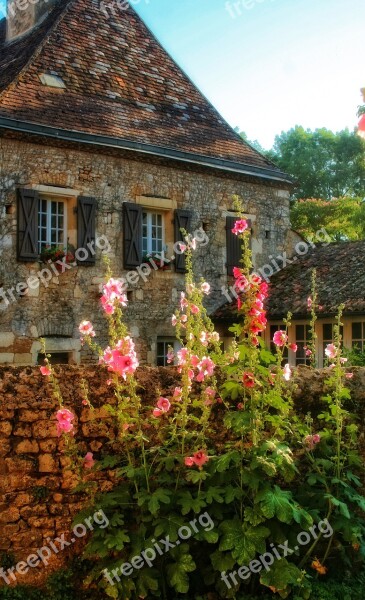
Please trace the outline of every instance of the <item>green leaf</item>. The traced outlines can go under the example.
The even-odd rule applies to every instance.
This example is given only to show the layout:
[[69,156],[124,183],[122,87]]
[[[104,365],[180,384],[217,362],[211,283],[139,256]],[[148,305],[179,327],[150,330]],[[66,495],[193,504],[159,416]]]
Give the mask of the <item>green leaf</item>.
[[158,512],[160,508],[161,503],[165,504],[169,504],[170,502],[171,491],[159,488],[152,494],[148,503],[148,508],[151,514],[155,516]]
[[223,503],[224,499],[223,495],[225,494],[225,489],[220,487],[212,486],[207,490],[206,495],[206,502],[211,505],[213,501],[214,501],[218,503]]
[[140,598],[145,598],[149,596],[149,591],[157,591],[159,587],[158,577],[159,573],[156,569],[144,569],[139,571],[137,580],[136,581],[136,589],[137,593]]
[[236,563],[235,559],[232,557],[231,553],[224,553],[219,550],[217,550],[210,555],[210,559],[214,569],[220,572],[226,571],[231,571]]
[[260,578],[261,584],[269,587],[273,587],[277,590],[284,591],[289,587],[287,586],[298,584],[302,578],[302,574],[299,568],[295,565],[289,562],[284,558],[274,562],[269,571],[262,574]]
[[220,543],[219,550],[224,551],[231,550],[232,555],[239,564],[248,564],[254,558],[256,554],[265,552],[266,547],[265,540],[270,534],[270,530],[262,526],[254,527],[247,524],[242,524],[238,518],[231,521],[225,521],[221,524],[220,528],[223,534]]
[[125,547],[126,544],[130,542],[130,538],[128,535],[127,530],[118,529],[116,532],[110,533],[105,541],[106,546],[110,549],[121,550]]
[[155,527],[154,533],[154,537],[158,539],[164,536],[168,536],[172,542],[176,542],[178,538],[178,531],[180,527],[186,524],[184,520],[181,515],[177,514],[169,514],[169,517],[164,517],[159,519]]
[[275,516],[282,522],[290,524],[294,516],[293,515],[292,496],[290,492],[281,490],[276,484],[273,488],[268,488],[261,491],[256,495],[255,503],[259,503],[262,512],[269,520]]
[[190,491],[180,492],[177,502],[182,507],[182,511],[181,511],[183,515],[187,515],[191,510],[196,514],[200,513],[202,508],[203,508],[207,505],[202,496],[193,497]]
[[340,514],[347,518],[347,519],[351,519],[351,517],[348,506],[333,496],[329,494],[325,494],[324,497],[329,499],[331,503],[339,509]]
[[186,594],[189,589],[189,578],[187,574],[194,571],[196,569],[196,565],[191,555],[189,554],[181,554],[176,562],[170,564],[166,567],[168,579],[169,584],[180,594]]
[[239,464],[241,457],[239,452],[234,450],[220,456],[218,458],[216,462],[216,468],[217,472],[221,473],[229,469],[229,468],[232,462],[235,465]]

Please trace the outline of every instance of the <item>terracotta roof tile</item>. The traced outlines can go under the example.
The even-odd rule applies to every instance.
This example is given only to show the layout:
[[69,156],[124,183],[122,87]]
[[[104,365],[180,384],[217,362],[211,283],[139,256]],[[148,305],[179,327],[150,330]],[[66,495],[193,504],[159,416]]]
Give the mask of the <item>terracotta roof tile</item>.
[[[117,10],[110,16],[101,11],[97,0],[61,0],[43,22],[22,38],[6,45],[4,19],[0,25],[0,116],[12,119],[142,143],[240,163],[274,171],[280,175],[279,169],[239,138],[160,45],[133,9]],[[39,78],[40,73],[52,73],[62,78],[67,88],[60,90],[43,86]]]

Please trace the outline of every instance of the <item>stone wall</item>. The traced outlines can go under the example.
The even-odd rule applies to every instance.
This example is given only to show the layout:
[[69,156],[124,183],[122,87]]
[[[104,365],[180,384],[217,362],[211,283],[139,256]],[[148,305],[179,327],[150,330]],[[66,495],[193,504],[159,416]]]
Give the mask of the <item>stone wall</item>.
[[[256,266],[266,263],[271,255],[275,256],[286,248],[289,234],[289,192],[282,184],[214,172],[150,163],[102,153],[98,151],[90,152],[2,138],[0,142],[0,293],[25,281],[45,266],[39,263],[22,263],[16,261],[16,200],[17,188],[43,187],[64,193],[69,204],[69,236],[72,243],[76,243],[74,208],[78,194],[97,198],[97,236],[105,235],[110,242],[112,266],[116,275],[125,276],[123,269],[122,230],[122,202],[156,198],[170,200],[173,207],[192,210],[194,214],[193,229],[203,226],[210,240],[209,245],[196,253],[196,275],[203,275],[212,285],[212,294],[208,300],[208,308],[212,311],[223,303],[222,286],[227,285],[225,215],[233,208],[232,197],[235,193],[243,199],[245,211],[253,221],[253,249]],[[13,290],[14,300],[7,306],[0,300],[0,363],[34,364],[39,348],[38,335],[47,335],[50,352],[69,351],[74,363],[88,358],[80,349],[77,326],[86,317],[94,322],[98,334],[105,330],[98,306],[99,289],[103,272],[99,253],[94,267],[77,267],[53,278],[47,287],[29,288],[22,297]],[[154,363],[157,336],[175,336],[170,321],[180,291],[184,285],[183,276],[172,271],[154,271],[145,282],[140,279],[137,284],[130,287],[130,307],[127,312],[127,318],[143,362]],[[165,212],[167,229],[172,229],[173,210]],[[174,239],[168,239],[169,252]]]
[[[10,367],[0,367],[0,553],[12,554],[18,562],[46,544],[48,540],[64,534],[67,541],[70,537],[72,516],[80,510],[86,499],[71,493],[76,481],[75,474],[69,469],[69,460],[64,454],[64,442],[56,435],[55,414],[58,406],[51,396],[47,381],[40,374],[37,368]],[[82,455],[91,450],[97,460],[106,442],[115,438],[115,421],[100,408],[106,402],[113,403],[113,391],[107,384],[108,373],[100,367],[86,369],[79,367],[58,367],[62,391],[65,403],[77,416],[75,426],[78,449]],[[320,410],[320,399],[325,387],[324,381],[329,374],[324,371],[313,371],[307,367],[298,368],[295,378],[296,388],[294,395],[297,406],[305,414],[310,410],[315,416]],[[154,405],[158,388],[164,396],[171,396],[178,379],[174,368],[156,369],[144,367],[137,372],[143,404]],[[360,441],[364,447],[365,389],[365,369],[357,368],[353,379],[348,384],[352,392],[351,408],[359,416],[361,432]],[[47,568],[33,568],[24,578],[25,583],[40,583],[52,571],[67,563],[68,552],[77,552],[81,548],[77,546],[68,551],[53,556]],[[92,402],[96,408],[94,413],[82,405],[79,381],[85,376],[92,391]],[[98,486],[100,490],[110,490],[113,485],[113,471],[98,476]],[[112,443],[107,450],[108,454],[114,450]],[[18,581],[22,581],[22,576],[17,575]]]

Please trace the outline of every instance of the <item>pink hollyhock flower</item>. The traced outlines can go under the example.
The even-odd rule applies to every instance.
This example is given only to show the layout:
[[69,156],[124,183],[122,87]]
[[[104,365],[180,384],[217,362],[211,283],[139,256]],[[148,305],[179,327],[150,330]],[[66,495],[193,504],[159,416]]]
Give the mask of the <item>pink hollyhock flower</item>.
[[197,365],[199,372],[196,379],[200,382],[203,381],[206,376],[212,376],[214,371],[215,365],[213,361],[208,357],[203,357],[202,359]]
[[163,397],[160,397],[157,403],[157,408],[164,412],[168,412],[170,409],[171,405],[168,399]]
[[346,364],[348,362],[348,358],[341,357],[340,360],[341,364]]
[[239,292],[245,292],[249,284],[249,283],[246,277],[242,275],[238,278],[237,278],[234,284],[234,288]]
[[178,364],[182,366],[185,365],[188,357],[188,349],[186,348],[182,348],[177,352]]
[[242,275],[243,277],[242,269],[237,267],[233,267],[233,275],[235,279],[239,279]]
[[307,301],[307,305],[308,309],[311,309],[313,305],[313,302],[311,297],[308,297]]
[[209,283],[207,282],[203,282],[200,287],[201,291],[206,295],[209,295],[211,290],[211,287]]
[[220,338],[219,333],[214,331],[208,335],[209,341],[214,342],[219,342]]
[[245,372],[242,377],[242,380],[244,387],[249,388],[253,388],[255,385],[255,378],[253,373],[249,372]]
[[289,381],[291,379],[292,373],[289,363],[284,366],[284,369],[283,376],[286,381]]
[[40,367],[40,371],[43,376],[50,376],[52,372],[50,367],[47,364],[46,366],[42,366]]
[[177,318],[174,314],[171,318],[172,327],[173,326],[175,327],[177,324]]
[[233,230],[232,228],[232,233],[236,234],[234,235],[239,235],[244,233],[247,229],[248,228],[248,224],[246,220],[242,219],[237,221],[236,221]]
[[170,364],[174,361],[175,355],[173,351],[171,350],[169,351],[168,352],[166,356],[167,360],[167,363]]
[[64,408],[57,411],[56,415],[57,423],[57,435],[59,436],[63,433],[68,433],[73,430],[73,426],[72,421],[74,417],[73,413],[67,409]]
[[191,467],[195,465],[193,457],[186,457],[184,461],[184,462],[186,466]]
[[84,336],[95,337],[95,330],[94,332],[93,326],[90,321],[84,321],[80,324],[79,328],[79,332]]
[[354,376],[354,374],[352,373],[346,373],[345,376],[347,379],[352,379]]
[[181,292],[180,305],[181,310],[185,310],[183,309],[188,306],[188,303],[186,299],[185,294],[184,292]]
[[101,303],[106,314],[110,315],[114,314],[115,310],[114,304],[109,301],[105,296],[102,296],[101,299]]
[[199,467],[200,468],[209,461],[209,456],[203,451],[201,450],[195,453],[194,452],[193,458],[195,465]]
[[334,344],[328,344],[325,350],[325,352],[326,356],[330,359],[335,359],[337,355],[338,351],[338,350]]
[[181,401],[182,395],[182,391],[183,391],[181,387],[175,387],[173,395],[173,398],[178,401]]
[[194,314],[195,315],[200,313],[200,310],[198,306],[194,304],[191,305],[191,310],[192,314]]
[[309,435],[305,437],[304,441],[306,445],[310,450],[314,449],[316,445],[320,442],[321,438],[319,434],[314,434],[316,435]]
[[205,346],[209,345],[208,344],[208,336],[207,332],[203,331],[199,334],[199,339],[201,343]]
[[95,464],[95,460],[93,458],[93,454],[92,452],[88,452],[85,456],[84,458],[83,465],[85,469],[92,469]]
[[283,347],[286,343],[288,339],[288,337],[285,331],[281,330],[278,331],[274,333],[273,340],[274,344],[279,347]]
[[187,315],[183,314],[182,316],[181,314],[181,323],[186,323],[188,318],[187,319]]
[[297,344],[293,343],[289,345],[289,350],[290,348],[293,352],[297,352],[298,348]]
[[192,238],[189,242],[189,246],[194,250],[196,250],[197,246],[197,240],[194,238]]
[[238,403],[237,408],[238,410],[242,410],[244,408],[244,404],[242,403]]
[[138,361],[135,355],[122,355],[119,350],[113,350],[112,353],[113,357],[109,364],[109,370],[117,373],[126,379],[127,375],[132,375],[135,371],[139,365]]
[[187,245],[183,243],[179,243],[178,245],[179,245],[180,252],[183,253],[186,251],[187,247]]
[[108,282],[103,286],[103,294],[110,302],[114,302],[114,300],[121,300],[126,303],[127,301],[124,292],[125,288],[125,284],[121,281],[113,278],[110,278]]
[[302,348],[306,351],[305,352],[306,357],[311,357],[312,355],[312,350],[310,349],[306,346],[305,346]]

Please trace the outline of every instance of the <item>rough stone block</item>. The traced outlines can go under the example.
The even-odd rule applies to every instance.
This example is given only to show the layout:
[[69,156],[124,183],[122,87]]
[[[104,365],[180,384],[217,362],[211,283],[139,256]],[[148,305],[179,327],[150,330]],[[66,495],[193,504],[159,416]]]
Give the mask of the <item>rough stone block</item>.
[[58,464],[55,458],[50,454],[43,454],[38,457],[39,463],[39,472],[46,473],[52,473],[58,470]]
[[11,332],[0,332],[0,348],[8,348],[12,346],[14,342],[15,338],[15,335]]
[[15,426],[13,433],[14,436],[30,438],[32,434],[31,427],[29,424],[19,423],[19,424]]
[[45,420],[41,420],[36,422],[32,424],[33,438],[38,439],[53,438],[58,437],[57,434],[56,421]]
[[9,421],[0,421],[0,435],[9,436],[11,436],[10,435],[12,431],[12,423]]
[[31,353],[20,353],[14,355],[14,362],[15,364],[24,365],[31,365],[33,362],[33,358]]
[[17,508],[13,506],[5,510],[0,512],[0,523],[12,523],[18,521],[20,518],[20,514],[18,508]]
[[11,365],[14,361],[14,353],[0,353],[0,364],[3,363],[11,363]]
[[17,445],[15,450],[16,454],[20,454],[37,453],[39,452],[39,446],[36,440],[24,440],[20,442]]

